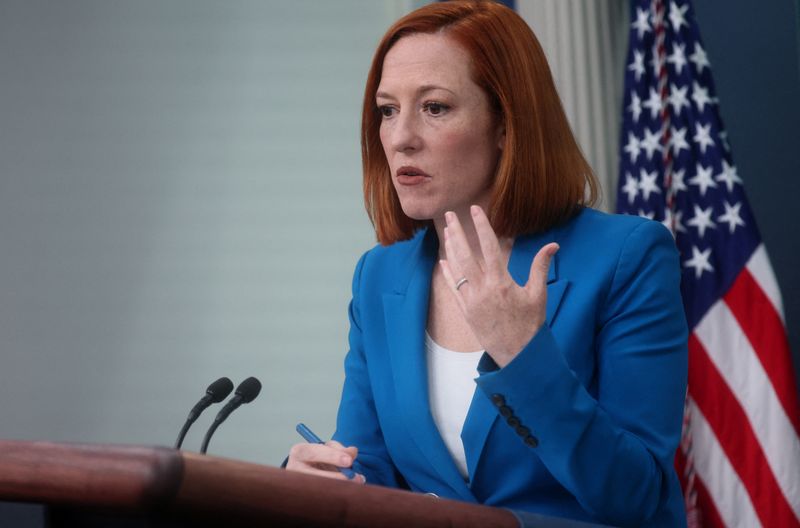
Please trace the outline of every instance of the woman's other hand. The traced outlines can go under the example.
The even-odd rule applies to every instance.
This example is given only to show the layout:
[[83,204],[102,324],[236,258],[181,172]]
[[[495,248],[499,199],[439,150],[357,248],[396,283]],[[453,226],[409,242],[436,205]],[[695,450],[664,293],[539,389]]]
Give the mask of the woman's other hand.
[[546,285],[550,261],[559,248],[558,244],[550,243],[541,248],[533,260],[527,283],[521,288],[510,275],[497,238],[484,212],[479,206],[473,205],[470,211],[480,245],[482,259],[476,257],[472,252],[464,231],[456,214],[452,212],[445,213],[445,248],[447,259],[440,261],[445,278],[452,288],[461,309],[474,334],[486,351],[501,368],[508,364],[532,339],[546,319]]
[[362,484],[366,482],[365,476],[357,473],[353,479],[349,479],[337,469],[351,467],[358,453],[357,447],[346,447],[332,439],[324,444],[304,443],[299,443],[292,446],[286,468],[288,470],[342,480],[348,480]]

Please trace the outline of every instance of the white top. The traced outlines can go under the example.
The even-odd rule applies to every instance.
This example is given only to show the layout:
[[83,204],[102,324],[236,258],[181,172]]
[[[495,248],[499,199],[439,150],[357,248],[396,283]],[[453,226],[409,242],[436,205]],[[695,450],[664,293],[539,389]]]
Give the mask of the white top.
[[463,478],[468,481],[468,473],[465,452],[461,437],[461,433],[476,387],[474,379],[478,376],[477,365],[484,351],[468,352],[457,352],[441,347],[425,332],[425,342],[428,376],[429,402],[433,419],[447,448]]

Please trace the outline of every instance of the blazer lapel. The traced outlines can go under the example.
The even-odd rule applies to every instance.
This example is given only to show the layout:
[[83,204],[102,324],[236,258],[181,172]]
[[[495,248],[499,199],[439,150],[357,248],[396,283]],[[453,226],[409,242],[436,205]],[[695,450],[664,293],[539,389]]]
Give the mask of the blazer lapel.
[[405,268],[411,273],[399,279],[394,292],[384,294],[383,299],[386,331],[394,384],[398,400],[399,410],[408,432],[423,455],[440,476],[464,501],[475,502],[475,498],[462,479],[441,437],[430,412],[427,369],[424,345],[424,337],[427,321],[431,277],[438,250],[435,231],[430,228],[410,256]]
[[[465,449],[470,480],[474,479],[477,466],[484,449],[487,438],[491,429],[499,417],[496,407],[492,404],[483,392],[476,390],[461,434]],[[530,268],[533,258],[542,246],[551,241],[551,232],[537,237],[521,237],[515,241],[509,261],[508,269],[510,274],[517,284],[522,285],[526,284],[530,273]],[[545,325],[552,326],[563,296],[567,288],[568,280],[558,279],[558,252],[552,259],[548,273],[547,286],[546,319]]]

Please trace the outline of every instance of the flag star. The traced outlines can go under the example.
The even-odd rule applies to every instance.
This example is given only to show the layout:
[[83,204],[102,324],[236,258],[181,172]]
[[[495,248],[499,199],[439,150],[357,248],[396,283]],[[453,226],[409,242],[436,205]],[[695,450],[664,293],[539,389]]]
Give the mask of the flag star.
[[700,112],[703,112],[706,104],[712,104],[717,102],[709,96],[708,90],[699,84],[695,80],[693,83],[692,94],[691,98],[694,101]]
[[665,218],[661,221],[662,225],[664,225],[672,234],[674,238],[675,234],[673,231],[672,224],[672,213],[670,209],[666,207],[665,212]]
[[746,225],[740,216],[741,202],[739,202],[732,206],[726,201],[723,204],[725,208],[725,213],[717,218],[717,221],[721,223],[727,223],[729,227],[729,232],[732,234],[735,230],[737,225],[742,226]]
[[688,58],[695,64],[698,74],[702,74],[703,68],[708,67],[710,68],[710,64],[708,60],[707,55],[705,51],[699,43],[695,43],[695,48],[693,54]]
[[650,194],[652,193],[661,194],[661,190],[656,182],[657,177],[658,175],[656,171],[649,173],[642,169],[640,169],[640,180],[638,186],[642,192],[644,200],[649,200]]
[[625,185],[620,189],[627,194],[629,204],[632,204],[636,198],[638,194],[638,183],[636,179],[630,173],[626,173],[626,180]]
[[696,174],[688,183],[699,187],[701,196],[704,196],[708,188],[712,187],[716,189],[717,185],[712,178],[712,167],[705,168],[699,163],[697,163],[696,170]]
[[689,5],[684,5],[679,7],[675,1],[670,2],[669,17],[675,32],[679,32],[682,25],[689,27],[689,26],[685,18],[685,15],[688,9]]
[[711,137],[711,124],[703,125],[697,122],[696,127],[696,132],[692,139],[699,144],[700,148],[702,154],[705,154],[706,148],[710,146],[714,145],[714,141]]
[[679,210],[674,213],[673,221],[675,229],[675,233],[676,232],[688,233],[682,222],[683,211]]
[[673,64],[676,71],[679,76],[682,72],[682,68],[688,63],[685,56],[685,45],[673,43],[673,47],[672,52],[667,58],[667,62]]
[[644,210],[640,209],[639,208],[638,216],[652,220],[654,220],[655,212],[653,211],[645,212]]
[[674,114],[675,116],[679,116],[683,106],[690,107],[687,96],[688,86],[680,88],[674,84],[671,84],[669,99],[669,104],[673,106]]
[[637,158],[641,151],[641,147],[639,141],[634,134],[629,132],[628,137],[628,141],[627,145],[622,149],[630,155],[631,163],[635,163]]
[[651,31],[651,28],[648,20],[650,15],[649,10],[645,10],[637,7],[636,21],[631,24],[632,28],[637,30],[638,37],[640,41],[645,33]]
[[681,222],[682,215],[682,211],[678,210],[673,214],[671,210],[668,207],[665,211],[665,218],[661,223],[670,230],[674,238],[676,235],[676,233],[681,232],[686,233],[686,229]]
[[695,278],[699,279],[704,271],[714,272],[714,269],[709,262],[711,254],[711,247],[701,252],[696,246],[692,246],[692,258],[685,261],[684,263],[684,267],[689,268],[693,268],[695,271]]
[[630,104],[627,108],[632,114],[634,121],[638,123],[638,120],[640,116],[642,111],[641,100],[635,92],[633,91]]
[[681,191],[685,191],[689,188],[685,185],[684,180],[685,170],[681,170],[679,171],[675,171],[672,173],[671,184],[671,188],[672,192],[676,194]]
[[697,228],[700,237],[703,238],[707,228],[716,228],[716,223],[711,218],[713,211],[713,205],[705,209],[701,209],[696,203],[693,207],[695,216],[687,221],[687,225]]
[[742,184],[742,180],[738,176],[735,165],[728,164],[727,160],[722,160],[723,168],[720,174],[716,175],[715,180],[725,184],[729,193],[732,192],[735,183]]
[[670,231],[674,238],[676,233],[673,231],[673,227],[672,223],[673,217],[671,210],[669,208],[665,208],[665,218],[660,222]]
[[653,70],[653,75],[656,79],[659,77],[661,65],[659,52],[658,48],[655,43],[652,48],[651,59],[649,63]]
[[646,150],[648,160],[651,160],[654,152],[659,151],[663,152],[663,148],[660,143],[661,135],[659,130],[652,132],[648,129],[644,129],[645,137],[640,143],[640,146]]
[[636,79],[637,83],[645,72],[644,59],[644,54],[638,50],[634,50],[634,58],[632,63],[628,66],[628,70],[632,70],[635,74]]
[[641,105],[650,110],[651,119],[656,119],[661,111],[661,99],[659,95],[654,88],[653,89],[651,86],[648,99]]
[[681,150],[684,149],[690,152],[690,147],[689,143],[685,139],[687,128],[685,127],[679,129],[671,128],[671,138],[670,142],[672,147],[673,155],[676,159],[679,155]]

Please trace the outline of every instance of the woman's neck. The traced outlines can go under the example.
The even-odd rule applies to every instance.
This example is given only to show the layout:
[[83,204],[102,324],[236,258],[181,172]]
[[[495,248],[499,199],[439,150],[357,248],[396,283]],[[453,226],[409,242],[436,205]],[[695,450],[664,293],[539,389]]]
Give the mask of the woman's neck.
[[[480,244],[472,218],[468,211],[454,211],[456,214],[466,237],[473,255],[481,256],[482,263],[482,254],[480,250]],[[438,259],[446,259],[444,231],[447,224],[443,216],[434,220],[434,224],[439,241],[439,248]]]
[[[473,255],[478,261],[483,268],[484,262],[479,240],[472,217],[468,209],[464,211],[455,211],[466,237]],[[438,259],[442,260],[447,258],[444,242],[444,230],[446,223],[444,216],[436,218],[433,222],[439,241]],[[505,262],[507,263],[513,244],[513,238],[498,238]]]

